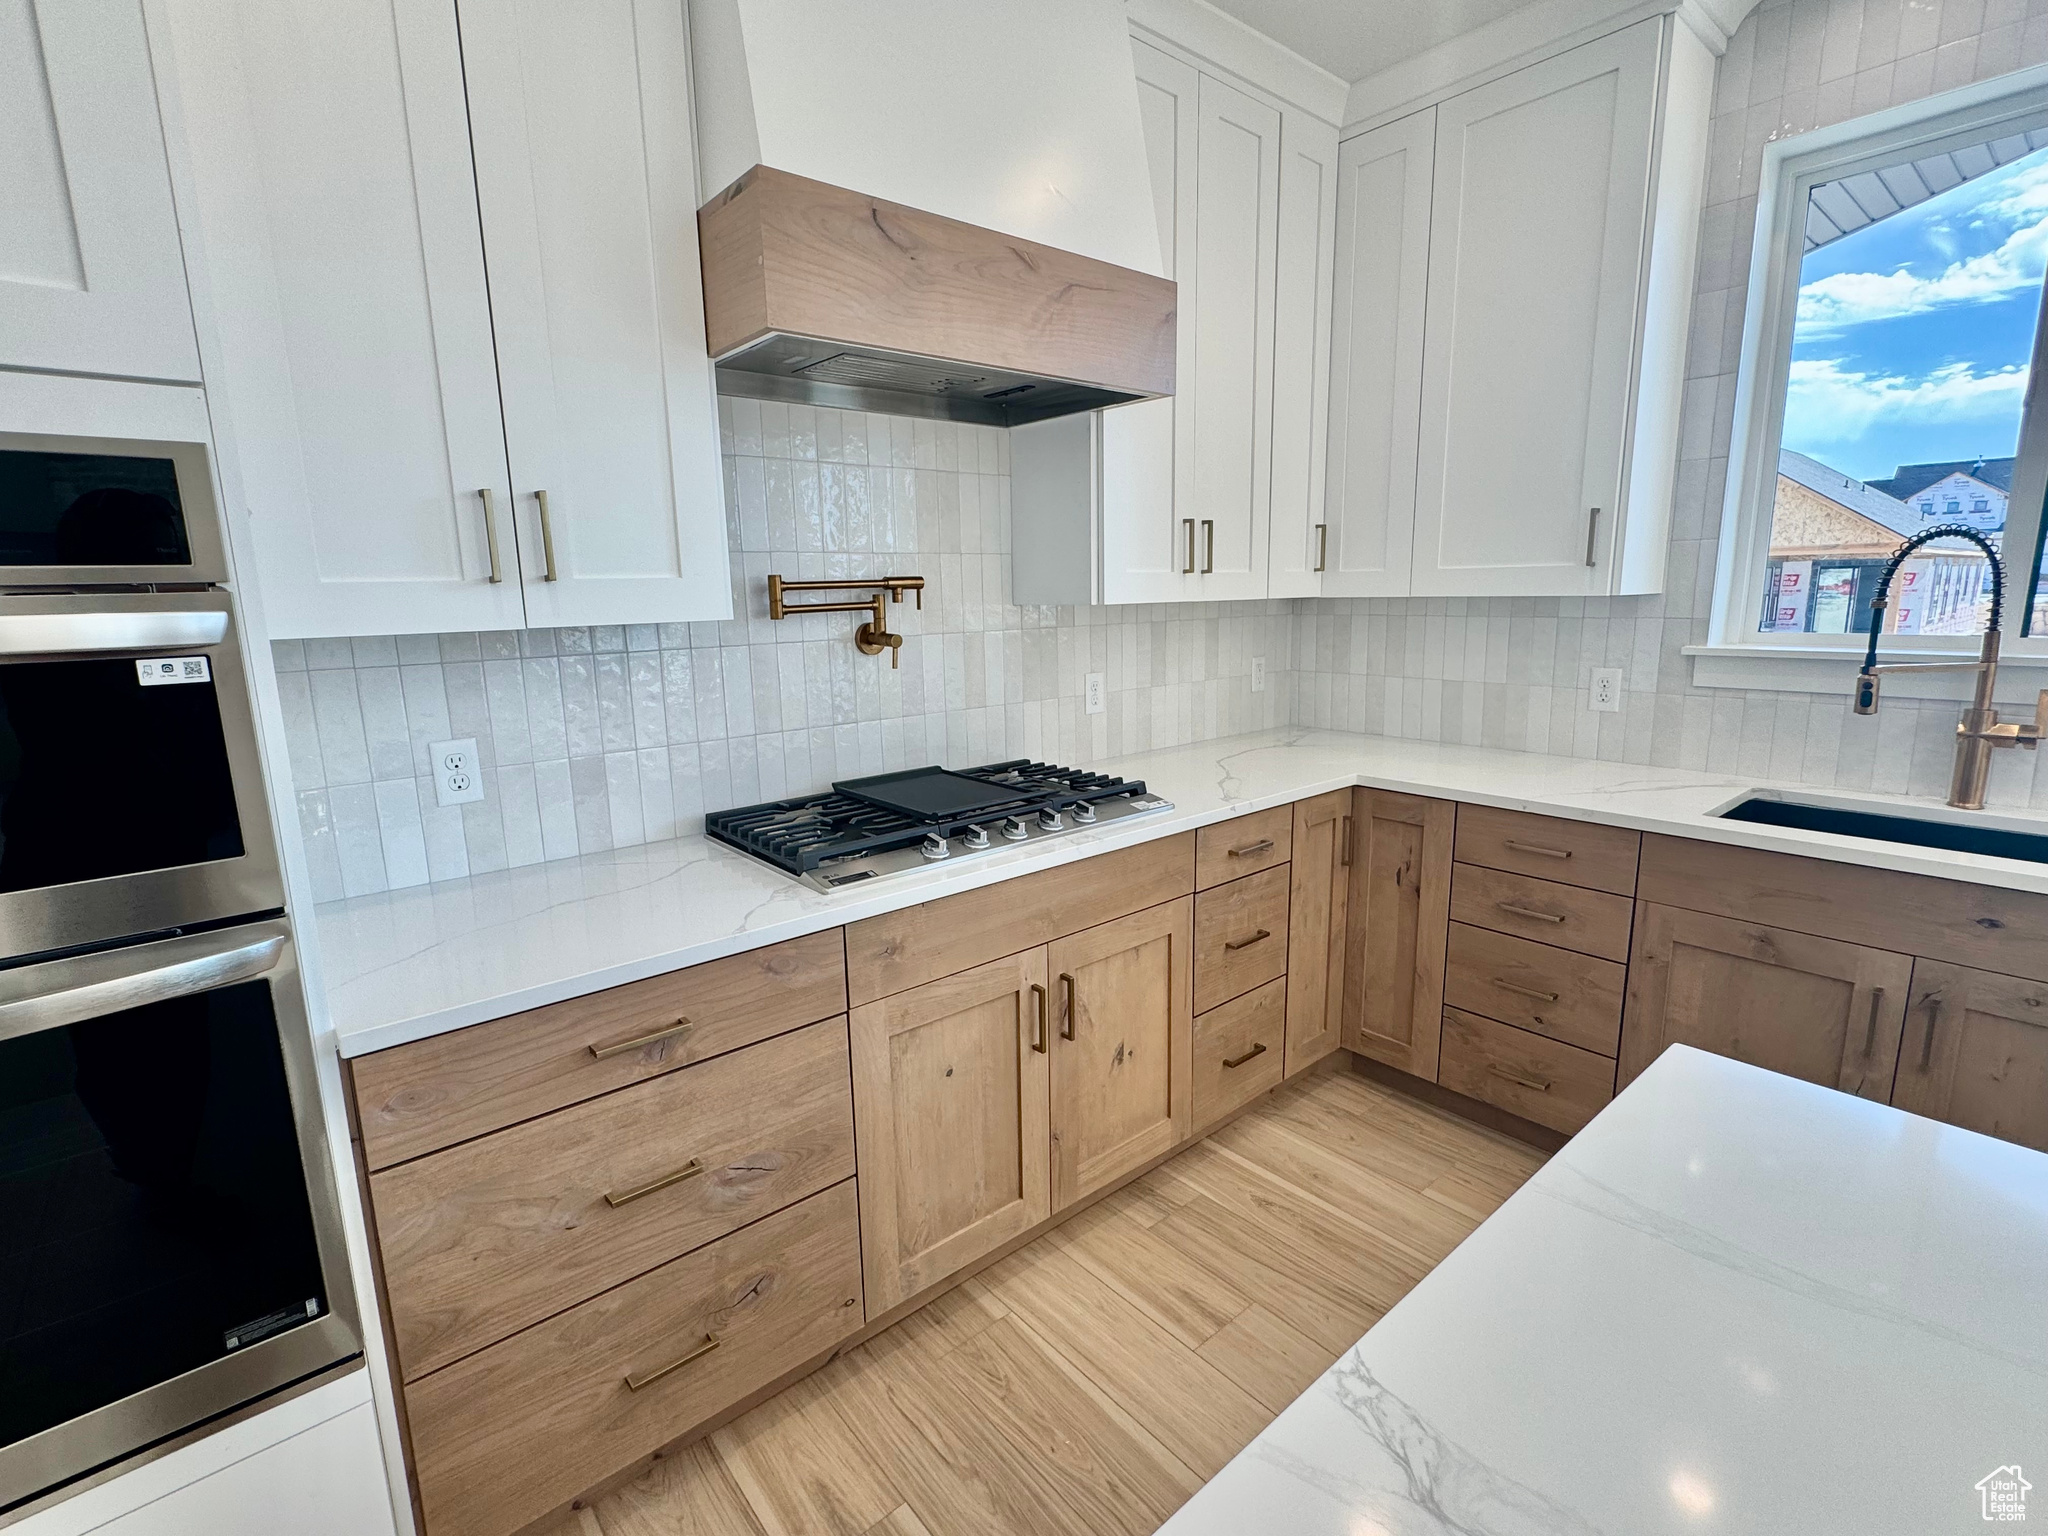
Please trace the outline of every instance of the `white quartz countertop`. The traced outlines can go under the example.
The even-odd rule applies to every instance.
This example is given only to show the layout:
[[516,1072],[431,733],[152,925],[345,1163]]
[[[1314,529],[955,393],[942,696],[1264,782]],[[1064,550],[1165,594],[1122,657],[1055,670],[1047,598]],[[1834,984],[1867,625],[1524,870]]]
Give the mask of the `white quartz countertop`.
[[1179,1511],[1162,1536],[1411,1536],[1415,1533],[1571,1536],[1725,1532],[1921,1536],[1986,1529],[1979,1481],[2013,1466],[2040,1486],[2033,1518],[2048,1513],[2048,1156],[1695,1050],[1672,1047]]
[[[2046,893],[2048,866],[1720,820],[1711,815],[1767,780],[1331,732],[1287,730],[1224,739],[1089,765],[1143,781],[1176,804],[1174,811],[1123,820],[1061,838],[824,894],[700,835],[325,904],[315,910],[327,1015],[343,1054],[353,1056],[724,956],[1339,788],[1364,785]],[[1937,802],[1829,793],[1820,798],[1882,810]],[[2048,819],[2000,816],[2048,833]]]

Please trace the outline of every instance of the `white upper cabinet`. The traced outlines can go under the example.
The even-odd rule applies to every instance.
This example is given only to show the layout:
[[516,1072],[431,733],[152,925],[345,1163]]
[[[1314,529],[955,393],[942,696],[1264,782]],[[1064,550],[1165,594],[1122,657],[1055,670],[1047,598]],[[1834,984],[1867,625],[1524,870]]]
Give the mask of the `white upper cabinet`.
[[1318,596],[1328,548],[1324,514],[1333,288],[1332,277],[1338,210],[1339,163],[1336,129],[1306,111],[1282,107],[1278,253],[1275,303],[1268,595],[1276,597]]
[[219,348],[218,398],[246,497],[272,632],[285,637],[726,618],[731,611],[714,398],[702,330],[685,41],[678,6],[613,0],[578,5],[450,0],[182,0],[170,8],[197,219],[202,315]]
[[678,0],[459,0],[463,47],[528,621],[536,626],[638,623],[731,616],[713,375],[707,359],[695,214],[697,205],[685,30]]
[[201,377],[143,15],[135,0],[0,0],[0,366],[189,383]]
[[1701,197],[1713,59],[1690,31],[1670,18],[1652,18],[1442,101],[1342,144],[1327,514],[1330,554],[1321,590],[1328,595],[1582,595],[1660,591],[1675,469],[1677,409]]

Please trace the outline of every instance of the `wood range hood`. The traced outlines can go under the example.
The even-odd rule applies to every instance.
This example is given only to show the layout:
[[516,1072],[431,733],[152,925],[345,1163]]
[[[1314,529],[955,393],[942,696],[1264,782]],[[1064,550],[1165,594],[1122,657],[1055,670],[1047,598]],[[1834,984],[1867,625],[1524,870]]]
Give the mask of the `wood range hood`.
[[1166,279],[758,164],[706,204],[698,214],[708,341],[721,393],[860,408],[1008,426],[1174,393],[1176,284]]

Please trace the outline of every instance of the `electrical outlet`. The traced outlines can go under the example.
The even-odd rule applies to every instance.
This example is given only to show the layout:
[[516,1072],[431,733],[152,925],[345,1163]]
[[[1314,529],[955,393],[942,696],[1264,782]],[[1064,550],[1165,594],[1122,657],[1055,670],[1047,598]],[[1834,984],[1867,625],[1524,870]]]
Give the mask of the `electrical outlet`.
[[1251,660],[1251,692],[1260,693],[1266,691],[1266,665],[1264,656],[1253,656]]
[[1085,712],[1090,715],[1103,713],[1106,707],[1104,674],[1097,672],[1087,674],[1085,681]]
[[444,807],[480,801],[486,798],[480,772],[477,743],[473,737],[430,744],[429,751],[438,805]]
[[1624,687],[1624,671],[1620,668],[1593,668],[1590,675],[1588,708],[1597,712],[1621,712]]

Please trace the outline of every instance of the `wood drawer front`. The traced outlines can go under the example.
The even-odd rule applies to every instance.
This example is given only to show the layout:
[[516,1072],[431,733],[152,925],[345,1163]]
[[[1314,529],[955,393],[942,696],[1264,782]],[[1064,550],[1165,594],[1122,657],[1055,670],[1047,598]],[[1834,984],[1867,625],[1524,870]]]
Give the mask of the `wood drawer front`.
[[1641,835],[1636,831],[1473,804],[1458,805],[1455,860],[1627,896],[1635,894]]
[[1195,833],[1182,833],[850,924],[844,931],[851,1002],[859,1005],[1188,894],[1193,889]]
[[2048,980],[2048,896],[1920,875],[1690,839],[1648,835],[1644,842],[1641,898],[1647,901],[2034,980]]
[[1626,966],[1453,921],[1450,928],[1445,997],[1447,1006],[1493,1018],[1611,1058],[1617,1051],[1625,990]]
[[1450,914],[1454,920],[1620,963],[1627,961],[1634,905],[1627,897],[1475,865],[1457,864],[1454,868]]
[[[416,1477],[428,1536],[502,1536],[521,1528],[836,1344],[863,1325],[855,1182],[848,1180],[406,1387]],[[715,1336],[717,1347],[634,1391],[625,1383],[679,1360]]]
[[1203,889],[1290,862],[1294,814],[1292,805],[1275,807],[1200,829],[1197,833],[1196,887]]
[[[846,1011],[844,952],[840,929],[833,929],[357,1058],[350,1065],[367,1166],[373,1171]],[[682,1018],[690,1028],[613,1055],[592,1054],[673,1027]]]
[[1290,872],[1285,865],[1198,893],[1195,899],[1194,934],[1194,1009],[1198,1014],[1286,973]]
[[1612,1058],[1586,1051],[1550,1038],[1448,1007],[1443,1016],[1439,1084],[1560,1132],[1573,1133],[1585,1125],[1614,1095],[1615,1064]]
[[[412,1380],[851,1175],[855,1167],[846,1020],[837,1018],[371,1176],[392,1323],[404,1379]],[[704,1170],[654,1190],[647,1187],[695,1164]]]
[[1193,1029],[1193,1119],[1197,1132],[1279,1083],[1283,1075],[1287,981],[1281,977],[1195,1018]]

